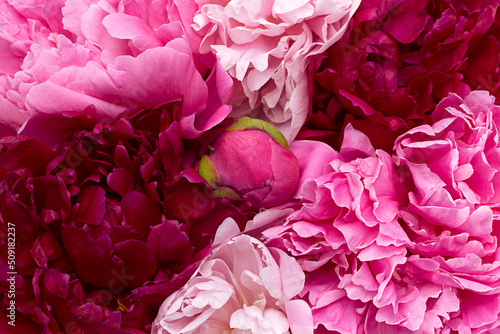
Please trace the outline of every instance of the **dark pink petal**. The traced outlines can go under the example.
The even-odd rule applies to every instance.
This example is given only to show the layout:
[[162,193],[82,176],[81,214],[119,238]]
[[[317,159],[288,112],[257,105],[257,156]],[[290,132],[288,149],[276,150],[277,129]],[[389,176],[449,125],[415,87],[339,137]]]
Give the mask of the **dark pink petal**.
[[157,264],[153,254],[148,246],[144,242],[136,240],[127,240],[114,245],[112,255],[120,260],[118,263],[123,263],[125,266],[118,265],[111,269],[111,274],[113,277],[109,283],[111,286],[118,287],[136,288],[142,286],[145,281],[149,280],[153,276],[157,269]]
[[159,146],[160,150],[161,158],[165,172],[168,177],[171,177],[182,170],[182,156],[184,152],[181,136],[180,127],[178,123],[174,122],[166,131],[160,133],[159,140]]
[[39,267],[46,268],[48,262],[56,259],[62,255],[64,251],[59,242],[54,235],[49,232],[45,232],[38,236],[34,243],[32,248],[30,252],[32,257]]
[[76,209],[74,221],[77,223],[83,223],[87,224],[96,225],[100,224],[106,212],[105,191],[101,187],[95,186],[88,186],[83,189],[79,194],[77,198],[77,204],[74,208],[75,211]]
[[383,29],[390,34],[401,43],[407,44],[413,42],[424,29],[427,18],[425,11],[428,1],[411,0],[403,2],[400,6],[396,7],[392,10],[400,15],[392,15]]
[[143,242],[138,240],[130,239],[125,240],[112,245],[110,238],[106,235],[93,239],[89,233],[82,229],[67,225],[63,227],[62,232],[64,244],[66,250],[71,260],[80,279],[85,282],[114,291],[121,291],[125,288],[134,288],[140,286],[147,280],[151,278],[156,271],[156,261],[149,247]]
[[34,176],[41,176],[45,175],[47,164],[52,160],[58,156],[58,154],[39,142],[33,139],[20,140],[12,137],[6,137],[1,140],[1,144],[5,145],[0,153],[0,167],[10,170],[13,170],[19,168],[28,168]]
[[142,232],[145,237],[150,233],[150,227],[160,224],[162,215],[157,203],[152,200],[145,194],[138,191],[132,191],[124,196],[121,202],[122,211],[124,218],[128,225]]
[[59,219],[64,220],[69,214],[71,210],[70,195],[65,185],[62,180],[50,174],[49,176],[37,178],[33,180],[33,184],[35,187],[36,191],[33,198],[38,210],[43,213],[44,210],[51,211]]
[[105,258],[110,255],[111,249],[111,244],[109,243],[106,248],[102,243],[98,245],[88,232],[82,229],[71,226],[63,226],[62,233],[64,247],[74,266],[76,272],[81,280],[98,286],[107,287],[108,282],[105,276],[110,274],[105,272],[112,268],[107,267],[103,267]]
[[48,147],[54,150],[60,145],[61,138],[65,135],[73,131],[77,128],[77,124],[74,119],[73,119],[59,115],[37,115],[30,118],[23,126],[19,134],[31,137],[36,139]]
[[174,217],[178,219],[187,220],[199,218],[208,213],[215,206],[215,199],[210,189],[200,180],[197,182],[189,182],[186,178],[182,178],[174,185],[167,187],[169,194],[164,201],[167,215]]
[[177,262],[182,263],[191,258],[194,248],[191,244],[188,237],[184,231],[180,230],[181,227],[177,221],[165,220],[159,225],[152,227],[151,232],[148,237],[147,242],[158,262]]
[[111,189],[117,192],[121,197],[125,196],[129,192],[133,190],[133,177],[127,169],[123,168],[115,168],[112,172],[108,174],[107,179],[107,183]]

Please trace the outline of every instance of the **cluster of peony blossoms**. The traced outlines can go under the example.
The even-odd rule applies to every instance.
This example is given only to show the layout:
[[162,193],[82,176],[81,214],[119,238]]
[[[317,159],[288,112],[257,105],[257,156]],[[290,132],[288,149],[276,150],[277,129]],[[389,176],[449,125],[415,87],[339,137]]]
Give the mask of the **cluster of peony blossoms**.
[[500,137],[500,1],[282,0],[265,1],[157,0],[152,1],[0,0],[0,269],[0,333],[160,334],[495,333],[500,331]]

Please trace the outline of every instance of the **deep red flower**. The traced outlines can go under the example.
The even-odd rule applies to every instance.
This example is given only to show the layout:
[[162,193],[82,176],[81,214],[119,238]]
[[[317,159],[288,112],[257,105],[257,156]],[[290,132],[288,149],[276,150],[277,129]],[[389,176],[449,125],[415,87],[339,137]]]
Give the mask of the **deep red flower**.
[[349,32],[323,55],[310,64],[313,75],[312,90],[313,112],[298,138],[314,138],[325,141],[338,149],[343,137],[343,130],[348,123],[368,135],[374,146],[392,152],[395,138],[409,129],[422,124],[431,123],[430,115],[437,101],[447,96],[450,91],[464,97],[473,89],[486,89],[499,98],[500,28],[499,1],[458,1],[450,0],[428,1],[367,0],[363,2],[354,17]]
[[[16,277],[24,306],[18,308],[19,318],[29,323],[26,330],[64,332],[70,328],[73,333],[135,333],[139,330],[147,331],[159,305],[172,292],[184,284],[200,260],[207,256],[218,227],[227,217],[232,217],[242,228],[247,219],[244,214],[227,200],[215,197],[209,185],[194,168],[206,145],[201,139],[189,140],[182,138],[178,120],[179,102],[175,101],[153,110],[145,110],[129,116],[123,116],[111,125],[101,124],[91,116],[66,117],[60,116],[37,116],[29,120],[20,137],[5,137],[0,140],[0,219],[2,231],[6,232],[10,223],[16,226]],[[8,261],[8,246],[4,242],[0,247],[3,266]],[[56,135],[51,135],[51,128],[44,127],[52,122],[61,125]],[[3,304],[8,303],[7,286],[0,290]]]

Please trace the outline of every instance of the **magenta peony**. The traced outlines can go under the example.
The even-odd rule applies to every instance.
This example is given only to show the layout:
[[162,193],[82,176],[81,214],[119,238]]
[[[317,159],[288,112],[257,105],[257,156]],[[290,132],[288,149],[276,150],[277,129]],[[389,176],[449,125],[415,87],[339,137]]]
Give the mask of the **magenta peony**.
[[84,114],[94,115],[98,120],[109,124],[123,112],[132,113],[144,109],[156,109],[174,100],[182,101],[182,110],[179,121],[181,134],[185,138],[194,138],[223,120],[232,109],[227,104],[232,100],[233,80],[222,68],[213,55],[200,55],[191,51],[191,44],[196,42],[187,36],[195,33],[183,27],[189,26],[194,10],[185,5],[160,0],[149,4],[134,1],[123,4],[116,2],[72,1],[60,2],[45,6],[2,0],[1,4],[6,13],[0,16],[2,26],[6,25],[8,29],[0,35],[1,51],[5,50],[8,66],[0,66],[0,105],[4,111],[0,116],[0,121],[18,129],[29,117],[39,114],[61,114],[69,116]]
[[475,333],[497,327],[500,323],[499,315],[500,285],[500,264],[498,257],[499,214],[498,205],[500,196],[499,187],[500,149],[499,144],[500,106],[494,104],[495,98],[486,91],[474,91],[462,99],[454,93],[441,101],[432,115],[435,124],[419,126],[402,135],[396,142],[395,156],[399,172],[409,190],[408,198],[402,212],[411,241],[409,249],[412,254],[400,272],[433,285],[450,288],[458,298],[460,309],[454,309],[446,328],[459,332],[471,331]]
[[211,256],[203,260],[199,268],[183,288],[169,296],[162,305],[152,328],[152,334],[217,333],[308,334],[313,332],[311,310],[305,302],[295,298],[304,286],[304,274],[295,260],[278,249],[267,248],[257,239],[242,235],[225,242],[214,250]]
[[260,120],[244,117],[233,124],[219,136],[211,149],[210,157],[206,156],[201,160],[199,167],[200,174],[208,180],[216,195],[220,197],[227,197],[248,202],[256,208],[262,207],[266,208],[280,204],[288,200],[294,192],[299,178],[299,165],[296,157],[290,149],[286,140],[278,130],[268,123]]
[[312,66],[314,79],[312,104],[313,114],[298,138],[314,138],[326,141],[336,149],[340,145],[345,124],[350,123],[369,137],[375,147],[391,153],[395,138],[411,128],[431,121],[429,116],[435,107],[436,102],[445,97],[451,92],[463,97],[473,89],[487,89],[498,98],[499,80],[500,27],[497,12],[500,3],[496,1],[454,1],[450,0],[428,1],[391,1],[363,1],[353,20],[350,30],[324,54],[315,59]]
[[276,126],[290,142],[294,138],[305,121],[309,111],[308,82],[306,71],[310,57],[323,52],[343,35],[350,19],[359,5],[360,0],[328,0],[324,1],[308,0],[295,1],[277,0],[267,2],[263,1],[217,1],[195,0],[199,7],[194,17],[193,27],[203,38],[200,47],[201,53],[207,53],[213,50],[221,61],[221,66],[237,80],[236,94],[232,104],[236,107],[233,113],[236,117],[247,115],[265,120]]

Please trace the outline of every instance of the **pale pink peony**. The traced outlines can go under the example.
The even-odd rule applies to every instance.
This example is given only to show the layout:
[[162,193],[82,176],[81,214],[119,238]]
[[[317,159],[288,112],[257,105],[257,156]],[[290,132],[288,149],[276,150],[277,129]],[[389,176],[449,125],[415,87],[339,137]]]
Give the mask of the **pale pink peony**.
[[[203,55],[192,51],[191,44],[197,44],[200,37],[189,29],[195,10],[194,3],[162,0],[149,2],[133,1],[126,2],[69,0],[65,2],[48,2],[44,7],[33,4],[24,4],[19,1],[3,1],[1,5],[16,15],[0,15],[0,24],[7,26],[7,32],[18,29],[19,33],[8,39],[0,33],[0,50],[11,50],[3,54],[9,59],[0,68],[0,106],[4,111],[0,117],[0,123],[6,123],[18,129],[27,118],[40,114],[63,114],[72,116],[80,114],[92,114],[100,121],[111,123],[120,113],[131,113],[139,110],[160,108],[172,101],[182,101],[182,108],[175,116],[180,123],[183,137],[194,138],[223,120],[232,109],[228,104],[232,100],[233,80],[222,68],[213,55]],[[50,16],[47,11],[53,7],[54,11]]]
[[409,248],[412,255],[401,269],[401,274],[453,290],[460,303],[459,308],[444,325],[446,329],[461,332],[477,333],[500,326],[500,266],[498,244],[500,214],[498,205],[500,197],[500,149],[498,128],[500,124],[500,107],[494,104],[495,98],[485,91],[474,91],[464,98],[451,94],[441,101],[432,115],[435,124],[416,127],[398,138],[395,145],[395,158],[399,172],[409,191],[406,203],[401,210],[411,242]]
[[277,249],[268,248],[256,239],[245,235],[241,235],[225,242],[213,251],[213,254],[203,261],[199,268],[184,287],[171,295],[164,301],[152,326],[152,334],[210,333],[235,334],[255,333],[264,334],[312,334],[312,320],[310,308],[305,302],[294,298],[304,287],[304,274],[295,260]]
[[60,10],[61,4],[51,3],[45,8],[42,6],[34,6],[30,8],[29,3],[26,4],[20,1],[11,4],[8,0],[0,0],[0,47],[0,123],[17,124],[22,124],[30,115],[26,113],[20,112],[16,106],[7,98],[6,93],[10,85],[9,78],[15,75],[21,68],[24,59],[30,50],[31,45],[36,44],[49,48],[55,46],[54,37],[58,34],[53,32],[45,25],[41,21],[45,21],[57,22],[57,11]]
[[360,4],[360,0],[308,0],[290,1],[286,0],[262,1],[233,0],[229,1],[196,0],[200,8],[194,18],[193,28],[203,37],[200,47],[201,53],[207,53],[213,50],[221,61],[222,66],[239,82],[233,103],[236,107],[234,114],[239,116],[248,115],[269,121],[279,129],[290,142],[294,138],[305,121],[309,110],[308,77],[306,71],[309,57],[323,52],[343,35],[352,16]]

